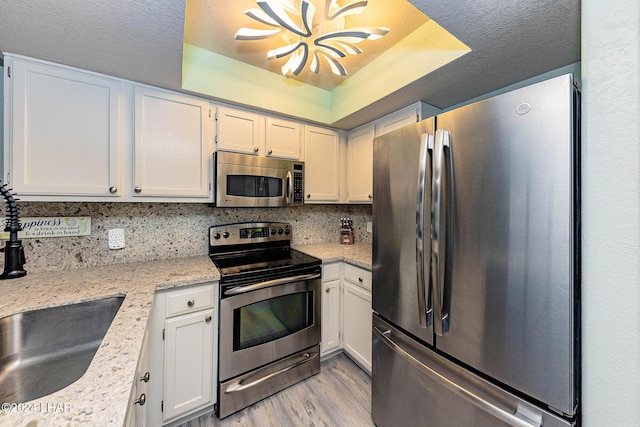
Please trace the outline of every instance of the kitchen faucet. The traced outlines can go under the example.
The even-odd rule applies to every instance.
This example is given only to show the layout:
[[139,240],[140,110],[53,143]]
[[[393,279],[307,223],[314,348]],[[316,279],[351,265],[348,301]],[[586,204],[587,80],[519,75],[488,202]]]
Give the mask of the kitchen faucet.
[[0,275],[0,279],[9,279],[22,277],[27,274],[23,266],[26,261],[22,244],[20,239],[18,239],[18,232],[22,227],[19,220],[19,216],[18,207],[16,201],[11,193],[11,189],[7,188],[7,184],[0,185],[0,193],[7,203],[9,211],[7,215],[6,224],[4,231],[10,233],[9,241],[6,241],[5,248],[0,250],[5,252],[4,272]]

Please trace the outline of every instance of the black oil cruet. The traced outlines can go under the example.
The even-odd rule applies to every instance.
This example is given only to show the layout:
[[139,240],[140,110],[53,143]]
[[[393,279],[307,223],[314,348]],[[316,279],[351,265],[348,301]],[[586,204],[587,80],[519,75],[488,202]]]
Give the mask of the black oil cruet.
[[19,219],[19,215],[17,201],[12,193],[10,188],[7,188],[7,184],[0,185],[0,193],[7,203],[8,207],[8,212],[4,231],[10,233],[9,239],[5,244],[5,248],[0,250],[5,252],[4,270],[0,277],[0,279],[9,279],[23,277],[28,273],[24,270],[24,265],[26,261],[21,240],[18,237],[18,233],[22,228]]

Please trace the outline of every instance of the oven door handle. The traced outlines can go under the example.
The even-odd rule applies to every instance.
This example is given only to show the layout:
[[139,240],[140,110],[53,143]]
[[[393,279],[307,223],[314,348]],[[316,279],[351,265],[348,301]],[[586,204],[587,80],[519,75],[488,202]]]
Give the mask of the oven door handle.
[[317,273],[313,273],[309,274],[306,274],[276,279],[250,285],[237,287],[224,291],[224,296],[231,296],[245,293],[269,287],[279,285],[301,281],[316,279],[321,277],[321,274]]

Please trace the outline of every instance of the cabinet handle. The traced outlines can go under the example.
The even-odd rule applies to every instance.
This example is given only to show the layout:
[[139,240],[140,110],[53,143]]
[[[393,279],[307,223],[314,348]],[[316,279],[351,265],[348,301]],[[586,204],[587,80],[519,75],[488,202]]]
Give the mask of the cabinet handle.
[[325,292],[328,293],[330,293],[331,288],[326,288]]
[[141,187],[135,187],[134,190],[135,193],[141,193],[142,191]]
[[210,321],[211,323],[212,317],[212,316],[208,315],[207,317],[206,315],[205,322],[209,323]]
[[193,307],[195,305],[195,301],[192,299],[187,302],[188,307]]
[[117,187],[113,186],[112,185],[109,189],[109,191],[112,195],[113,194],[117,192]]
[[259,151],[259,147],[254,147],[254,152],[258,153],[257,152]]
[[268,151],[268,154],[272,154],[273,152],[272,148],[271,150],[270,148]]
[[140,406],[144,406],[146,402],[146,394],[142,393],[139,398],[134,401],[134,404],[139,404]]
[[150,374],[151,373],[147,372],[141,377],[140,376],[140,381],[143,382],[148,383],[150,378]]

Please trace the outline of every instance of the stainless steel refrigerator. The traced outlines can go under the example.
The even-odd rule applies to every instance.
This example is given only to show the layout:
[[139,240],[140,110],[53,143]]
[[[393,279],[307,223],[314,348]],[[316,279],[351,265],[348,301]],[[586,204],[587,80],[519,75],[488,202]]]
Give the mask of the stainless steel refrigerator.
[[374,139],[373,266],[373,308],[372,417],[378,427],[566,426],[579,425],[580,361],[579,94],[570,75],[564,75],[450,111]]

